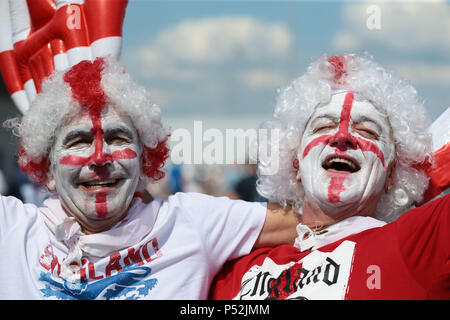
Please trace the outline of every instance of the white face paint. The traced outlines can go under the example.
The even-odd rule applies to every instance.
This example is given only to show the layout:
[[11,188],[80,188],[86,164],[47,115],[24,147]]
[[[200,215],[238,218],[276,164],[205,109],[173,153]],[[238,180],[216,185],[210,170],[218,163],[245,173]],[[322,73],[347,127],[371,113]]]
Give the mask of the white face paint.
[[130,119],[119,114],[111,107],[102,109],[101,115],[96,117],[86,112],[72,119],[66,124],[60,127],[50,155],[50,185],[54,185],[65,210],[75,217],[86,230],[96,232],[112,226],[116,222],[123,218],[127,211],[138,183],[140,174],[140,157],[142,150],[137,133],[132,124]]
[[301,181],[305,191],[306,198],[332,211],[340,210],[356,205],[360,205],[378,198],[382,191],[387,177],[388,167],[394,156],[394,145],[390,137],[391,130],[387,117],[382,114],[369,101],[357,101],[353,99],[353,92],[344,92],[333,95],[329,104],[317,107],[306,126],[298,153]]

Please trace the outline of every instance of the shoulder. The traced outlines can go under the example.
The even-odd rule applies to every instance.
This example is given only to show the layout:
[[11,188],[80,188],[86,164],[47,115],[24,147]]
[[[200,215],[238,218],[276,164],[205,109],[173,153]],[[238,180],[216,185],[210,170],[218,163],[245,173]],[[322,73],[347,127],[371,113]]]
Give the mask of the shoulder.
[[0,200],[0,234],[5,235],[9,231],[15,230],[16,231],[27,228],[31,225],[34,224],[39,217],[38,212],[38,208],[33,204],[25,204],[20,200],[16,198],[11,196],[6,197],[1,195]]
[[189,193],[179,192],[169,196],[168,198],[162,201],[161,206],[167,210],[171,211],[178,213],[190,213],[206,206],[212,201],[213,201],[214,197],[198,193]]
[[421,206],[414,209],[413,210],[419,211],[440,212],[445,211],[443,212],[449,213],[450,211],[448,210],[450,207],[450,194],[447,194],[431,201]]
[[164,211],[168,211],[170,215],[182,216],[195,224],[199,231],[202,230],[208,233],[212,230],[218,230],[222,228],[227,228],[227,230],[221,230],[224,235],[227,231],[231,235],[236,235],[249,230],[257,229],[258,233],[262,226],[266,217],[267,209],[266,205],[258,202],[248,202],[241,200],[233,200],[227,197],[218,197],[197,193],[177,193],[168,197],[163,204]]
[[210,201],[214,201],[215,197],[199,193],[191,192],[178,192],[174,194],[169,196],[165,202],[171,205],[172,205],[176,206],[181,204],[184,205],[194,205],[200,202]]
[[219,202],[218,198],[211,196],[203,194],[197,193],[189,193],[179,192],[169,196],[168,198],[160,201],[161,211],[171,216],[184,217],[196,217],[201,216],[205,213],[210,212],[214,208],[220,207],[224,203]]
[[410,210],[402,215],[402,216],[392,223],[396,225],[423,224],[437,223],[443,219],[449,219],[450,209],[450,194],[438,198],[423,205]]
[[37,214],[38,210],[37,206],[33,204],[25,204],[20,200],[12,196],[0,196],[0,215],[4,216],[5,215],[14,215],[21,214],[21,217],[30,216]]
[[266,204],[257,202],[249,202],[241,200],[235,200],[225,196],[213,196],[194,192],[186,193],[180,192],[170,196],[164,201],[165,205],[175,208],[182,208],[187,211],[194,211],[196,212],[204,210],[210,212],[208,213],[240,210],[241,211],[258,209],[262,209],[266,210]]

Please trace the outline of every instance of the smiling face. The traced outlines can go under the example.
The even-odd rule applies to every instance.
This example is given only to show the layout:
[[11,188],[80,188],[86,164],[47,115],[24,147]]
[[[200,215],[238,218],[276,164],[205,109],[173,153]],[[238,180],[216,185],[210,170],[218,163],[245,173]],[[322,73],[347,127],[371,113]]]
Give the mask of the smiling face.
[[138,183],[141,169],[140,162],[140,157],[142,150],[137,133],[128,117],[120,115],[112,107],[104,107],[100,113],[96,114],[84,112],[59,128],[56,139],[50,154],[50,169],[49,186],[56,189],[63,207],[68,213],[76,218],[85,231],[98,232],[107,229],[125,216]]
[[[334,94],[329,104],[317,107],[310,119],[304,131],[298,154],[301,182],[305,191],[305,199],[315,203],[328,212],[338,212],[342,213],[349,208],[368,208],[373,211],[386,183],[386,179],[390,171],[394,153],[394,145],[391,139],[391,130],[387,117],[382,114],[369,101],[356,101],[352,92]],[[351,214],[357,214],[358,209]]]

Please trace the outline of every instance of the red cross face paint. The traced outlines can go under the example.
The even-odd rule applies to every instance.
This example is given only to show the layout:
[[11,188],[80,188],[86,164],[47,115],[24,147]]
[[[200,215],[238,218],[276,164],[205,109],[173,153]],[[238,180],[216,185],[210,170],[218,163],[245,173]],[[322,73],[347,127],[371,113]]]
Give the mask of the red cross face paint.
[[96,230],[103,225],[120,220],[128,208],[138,183],[140,174],[140,156],[142,152],[142,148],[139,142],[138,135],[129,118],[121,115],[112,108],[105,107],[98,113],[84,112],[59,128],[56,137],[50,156],[51,168],[50,166],[51,177],[64,208],[73,215],[86,227],[95,226]]
[[374,105],[367,101],[357,101],[352,92],[342,92],[332,96],[330,103],[318,106],[310,118],[304,132],[298,154],[301,178],[301,182],[305,190],[306,198],[313,199],[314,202],[333,208],[340,208],[371,201],[383,190],[387,175],[388,167],[394,156],[394,145],[390,137],[390,127],[387,117],[377,110]]

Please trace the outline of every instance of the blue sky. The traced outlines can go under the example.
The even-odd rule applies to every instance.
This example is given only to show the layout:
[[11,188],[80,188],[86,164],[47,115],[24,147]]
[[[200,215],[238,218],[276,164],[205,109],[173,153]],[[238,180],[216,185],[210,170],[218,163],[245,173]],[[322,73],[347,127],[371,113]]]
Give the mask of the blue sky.
[[[130,0],[124,24],[122,60],[134,77],[148,88],[161,108],[166,118],[203,117],[209,116],[214,117],[226,116],[230,119],[243,117],[266,118],[272,113],[277,89],[281,88],[303,73],[310,61],[322,53],[335,54],[350,52],[360,53],[367,50],[379,64],[408,80],[417,88],[433,120],[450,105],[450,3],[443,1],[385,1],[379,2],[345,1],[175,1]],[[367,22],[373,11],[368,10],[370,5],[375,5],[379,13],[378,28],[369,29]]]

